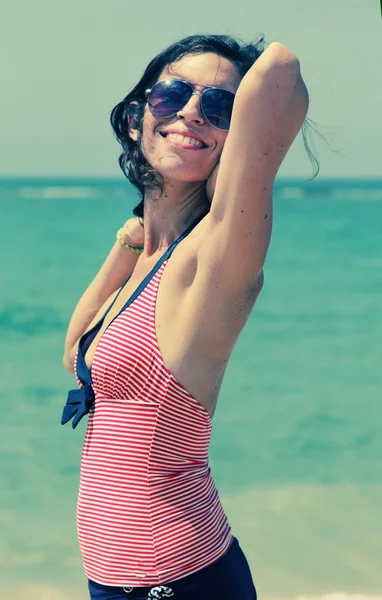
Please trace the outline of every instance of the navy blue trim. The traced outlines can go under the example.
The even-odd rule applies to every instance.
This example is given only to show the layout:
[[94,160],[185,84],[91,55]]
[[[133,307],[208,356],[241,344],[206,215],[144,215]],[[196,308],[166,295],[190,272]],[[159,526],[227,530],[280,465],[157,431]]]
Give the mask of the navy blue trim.
[[[85,356],[86,352],[102,325],[106,316],[116,301],[119,295],[131,277],[130,275],[123,285],[112,303],[106,311],[102,318],[88,331],[81,337],[79,342],[76,369],[78,377],[84,387],[75,389],[69,391],[67,401],[63,411],[61,422],[62,425],[66,423],[73,418],[72,425],[73,429],[77,426],[78,422],[87,414],[94,403],[94,395],[91,371],[88,367],[85,361]],[[173,243],[160,258],[149,273],[139,285],[118,313],[112,320],[105,329],[105,331],[118,316],[138,297],[161,266],[171,255],[178,244],[186,237],[205,215],[202,215],[182,234]]]
[[[91,371],[88,367],[85,361],[85,354],[99,330],[101,328],[105,318],[115,303],[118,297],[131,277],[131,274],[124,283],[113,301],[99,321],[87,332],[80,338],[77,359],[77,376],[83,385],[92,385]],[[117,316],[124,310],[122,309]]]

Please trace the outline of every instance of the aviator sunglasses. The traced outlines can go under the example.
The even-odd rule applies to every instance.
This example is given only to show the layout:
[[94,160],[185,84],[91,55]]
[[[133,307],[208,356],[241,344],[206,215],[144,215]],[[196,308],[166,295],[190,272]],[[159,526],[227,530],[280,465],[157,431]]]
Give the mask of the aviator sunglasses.
[[207,121],[214,127],[221,130],[228,131],[229,129],[235,94],[227,90],[216,87],[209,87],[200,92],[194,90],[195,85],[183,80],[173,79],[157,82],[151,89],[146,89],[146,95],[149,108],[152,114],[157,118],[168,118],[175,115],[186,106],[192,96],[197,94],[200,98],[202,112]]

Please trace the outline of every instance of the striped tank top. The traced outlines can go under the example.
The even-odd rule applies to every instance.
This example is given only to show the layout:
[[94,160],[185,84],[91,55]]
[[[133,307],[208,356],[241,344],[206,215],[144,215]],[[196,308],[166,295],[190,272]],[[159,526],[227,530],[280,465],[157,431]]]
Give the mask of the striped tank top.
[[81,339],[75,361],[77,383],[80,389],[89,388],[89,378],[93,393],[88,422],[82,454],[77,514],[78,536],[87,578],[104,585],[140,587],[170,582],[195,572],[215,562],[225,554],[233,538],[210,471],[208,453],[211,434],[211,419],[209,413],[175,378],[163,362],[155,331],[155,305],[161,277],[174,248],[191,230],[195,223],[170,247],[105,330],[97,345],[90,372],[84,360],[84,354],[102,325],[103,319]]

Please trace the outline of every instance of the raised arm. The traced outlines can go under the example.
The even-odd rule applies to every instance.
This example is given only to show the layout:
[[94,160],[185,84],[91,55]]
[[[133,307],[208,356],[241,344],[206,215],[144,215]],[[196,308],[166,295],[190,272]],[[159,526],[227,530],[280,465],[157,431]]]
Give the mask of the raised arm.
[[237,296],[253,285],[261,273],[270,239],[272,226],[272,196],[274,179],[285,156],[302,125],[308,109],[308,93],[302,78],[298,59],[288,48],[277,42],[268,47],[243,78],[236,95],[230,129],[222,154],[218,173],[213,173],[207,189],[213,192],[213,178],[217,179],[205,236],[201,250],[202,263],[209,272],[209,276],[218,279],[220,289],[230,295]]
[[[94,326],[102,316],[124,282],[134,269],[139,255],[134,252],[125,249],[117,240],[101,268],[80,299],[71,317],[66,337],[63,361],[67,370],[73,373],[73,363],[79,340],[83,334]],[[143,231],[136,218],[127,220],[124,227],[126,231],[125,240],[132,245],[138,245],[143,243]]]

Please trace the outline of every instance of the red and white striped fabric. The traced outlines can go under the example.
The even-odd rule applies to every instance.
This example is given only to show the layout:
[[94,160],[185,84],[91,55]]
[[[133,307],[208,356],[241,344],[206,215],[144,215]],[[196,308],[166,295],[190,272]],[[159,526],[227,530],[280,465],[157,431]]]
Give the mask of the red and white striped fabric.
[[182,386],[165,366],[157,343],[154,318],[157,293],[161,276],[168,261],[165,261],[134,302],[113,321],[99,341],[92,363],[92,376],[96,402],[90,412],[82,456],[77,515],[79,541],[87,578],[104,585],[127,586],[144,586],[165,583],[184,577],[213,563],[226,552],[232,540],[231,531],[210,472],[208,454],[211,432],[211,419],[207,411]]

